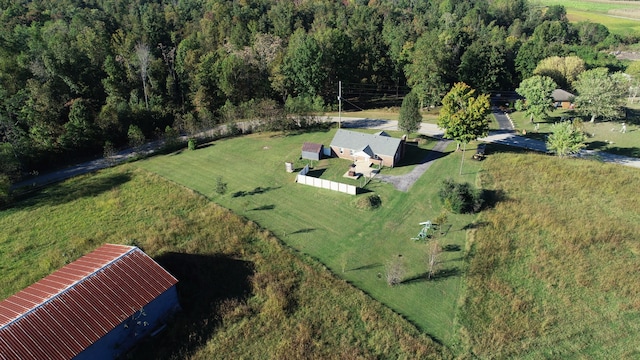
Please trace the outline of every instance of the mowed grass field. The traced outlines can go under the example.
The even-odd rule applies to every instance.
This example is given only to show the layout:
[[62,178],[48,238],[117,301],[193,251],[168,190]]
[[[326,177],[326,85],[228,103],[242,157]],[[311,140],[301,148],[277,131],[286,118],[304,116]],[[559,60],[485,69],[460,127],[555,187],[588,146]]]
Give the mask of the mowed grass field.
[[198,193],[129,164],[53,185],[0,212],[0,296],[2,300],[104,243],[136,244],[177,277],[179,298],[183,310],[160,336],[141,345],[130,358],[138,359],[200,359],[345,358],[451,358],[450,353],[401,317],[344,281],[338,279],[314,260],[293,252],[269,232],[218,206]]
[[[270,230],[295,250],[318,260],[338,275],[404,316],[421,330],[446,344],[450,344],[455,340],[456,316],[465,266],[464,257],[465,227],[474,221],[475,215],[450,215],[440,242],[450,250],[442,254],[442,274],[434,280],[427,280],[427,256],[428,244],[411,240],[421,229],[420,222],[434,219],[441,213],[441,205],[437,195],[442,179],[451,177],[459,181],[474,182],[481,164],[467,160],[463,169],[463,175],[459,177],[460,153],[452,153],[453,147],[425,173],[407,193],[395,190],[391,185],[374,180],[367,185],[365,194],[354,196],[297,184],[294,179],[296,175],[285,171],[285,161],[297,162],[299,170],[303,164],[297,161],[304,141],[329,144],[336,129],[325,132],[285,135],[277,133],[248,135],[240,138],[219,140],[195,150],[155,157],[135,164],[196,191],[218,203]],[[400,260],[405,270],[404,283],[394,287],[388,287],[384,276],[387,263]],[[383,204],[378,210],[364,210],[357,207],[359,200],[373,193],[379,195]],[[227,193],[220,195],[215,190],[218,176],[227,184]],[[339,172],[346,172],[350,162],[343,159]],[[426,141],[422,146],[429,149],[434,143]],[[471,157],[472,151],[467,151],[467,158]],[[423,149],[424,157],[429,153]]]
[[570,21],[575,22],[588,21],[605,25],[610,32],[622,35],[640,34],[640,3],[633,1],[590,0],[576,1],[578,0],[540,0],[539,3],[545,6],[558,5],[563,5],[567,11],[567,16]]
[[467,352],[475,354],[478,358],[559,359],[575,358],[594,359],[636,359],[640,357],[640,348],[636,340],[640,337],[640,282],[637,275],[640,270],[640,211],[640,194],[637,190],[640,185],[639,169],[584,160],[566,159],[537,154],[494,153],[483,163],[484,169],[480,176],[481,186],[503,194],[503,200],[479,216],[477,229],[471,235],[471,253],[466,285],[467,293],[461,315],[469,345]]

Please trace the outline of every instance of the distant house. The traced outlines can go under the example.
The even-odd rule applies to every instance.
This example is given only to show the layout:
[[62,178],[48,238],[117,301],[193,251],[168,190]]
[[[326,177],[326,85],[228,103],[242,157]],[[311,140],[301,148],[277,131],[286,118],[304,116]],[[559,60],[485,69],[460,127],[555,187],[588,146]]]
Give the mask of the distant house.
[[381,163],[385,166],[394,167],[404,155],[404,140],[391,137],[383,131],[376,134],[370,134],[346,130],[342,129],[338,129],[330,145],[332,153],[341,158],[349,159],[355,162],[360,161],[371,163]]
[[554,102],[556,108],[573,109],[573,101],[576,96],[564,90],[560,89],[556,89],[552,91],[551,96]]
[[177,280],[137,247],[107,244],[69,264],[23,290],[0,302],[0,359],[113,359],[124,354],[143,338],[161,329],[166,319],[179,309],[176,288]]
[[304,159],[315,160],[320,160],[321,157],[323,152],[323,145],[321,144],[312,143],[308,142],[304,142],[302,148],[302,153],[301,157]]

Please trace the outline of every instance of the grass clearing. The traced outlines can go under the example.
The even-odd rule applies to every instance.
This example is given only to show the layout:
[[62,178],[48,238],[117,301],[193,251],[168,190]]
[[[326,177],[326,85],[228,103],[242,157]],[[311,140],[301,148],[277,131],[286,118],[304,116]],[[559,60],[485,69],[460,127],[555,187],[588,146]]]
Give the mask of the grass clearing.
[[637,279],[640,251],[637,235],[640,231],[640,195],[636,190],[640,184],[637,169],[582,160],[566,159],[536,154],[502,154],[493,154],[484,163],[485,171],[480,175],[483,186],[503,194],[505,199],[479,217],[480,226],[474,231],[467,283],[467,296],[461,315],[469,351],[481,358],[510,358],[529,359],[552,358],[637,358],[640,354],[636,341],[640,333],[640,284]]
[[[419,328],[447,345],[455,341],[456,311],[464,267],[463,254],[465,235],[463,228],[473,221],[473,215],[450,216],[446,234],[441,240],[451,251],[443,253],[443,276],[436,281],[425,280],[427,244],[409,240],[420,231],[419,221],[433,220],[441,211],[437,193],[441,180],[447,177],[474,183],[480,167],[477,162],[466,161],[463,176],[458,176],[461,153],[450,153],[435,163],[407,193],[396,191],[391,185],[373,180],[367,186],[368,193],[354,196],[296,184],[295,174],[285,173],[284,161],[295,161],[299,157],[302,143],[306,141],[329,144],[335,131],[285,135],[277,134],[256,134],[234,139],[218,140],[203,149],[159,156],[136,164],[209,197],[216,202],[272,231],[295,250],[319,260],[337,274],[407,318]],[[400,257],[406,270],[404,278],[406,282],[393,288],[388,286],[383,277],[387,263]],[[371,193],[379,194],[383,205],[375,211],[358,209],[358,198]],[[215,179],[219,175],[228,185],[228,193],[224,195],[215,194]],[[349,161],[345,160],[340,172],[346,171]],[[471,158],[472,152],[466,152],[467,157]]]
[[[633,157],[640,157],[640,120],[639,111],[635,107],[628,109],[629,120],[605,121],[597,120],[593,123],[586,121],[582,123],[583,129],[588,135],[586,142],[586,149],[595,150],[621,155]],[[535,131],[535,124],[530,123],[528,118],[521,112],[515,112],[510,115],[514,123],[515,128],[520,132],[526,131],[526,137],[537,139],[542,141],[546,141],[546,136],[551,133],[551,125],[564,119],[571,119],[576,116],[572,111],[559,109],[551,113],[549,119],[544,122],[538,122],[539,129]],[[626,125],[626,133],[621,132],[623,121]]]
[[138,245],[179,279],[178,292],[183,310],[161,336],[142,344],[131,357],[136,359],[291,358],[451,358],[448,350],[435,343],[398,315],[332,274],[310,258],[293,253],[269,232],[216,205],[197,193],[129,164],[53,185],[0,212],[0,275],[0,295],[3,299],[106,242]]

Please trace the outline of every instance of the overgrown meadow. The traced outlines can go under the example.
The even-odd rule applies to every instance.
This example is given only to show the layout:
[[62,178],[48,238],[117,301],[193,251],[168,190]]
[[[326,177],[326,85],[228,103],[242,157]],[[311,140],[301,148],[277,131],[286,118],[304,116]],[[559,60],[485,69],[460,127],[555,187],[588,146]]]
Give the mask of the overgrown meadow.
[[482,213],[469,239],[471,252],[468,272],[466,276],[467,291],[461,316],[463,325],[462,336],[467,338],[469,347],[466,351],[482,358],[603,358],[628,359],[640,356],[637,340],[640,335],[640,281],[636,278],[640,267],[640,213],[639,174],[637,169],[585,160],[565,159],[535,154],[496,153],[487,158],[480,178],[482,186],[502,194],[502,200],[493,208]]

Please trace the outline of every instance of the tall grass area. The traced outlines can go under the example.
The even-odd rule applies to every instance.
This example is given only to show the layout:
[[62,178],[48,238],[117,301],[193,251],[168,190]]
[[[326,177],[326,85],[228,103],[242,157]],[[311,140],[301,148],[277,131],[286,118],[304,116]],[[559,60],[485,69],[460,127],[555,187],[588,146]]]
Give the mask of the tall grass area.
[[0,213],[0,298],[5,298],[104,243],[137,244],[179,279],[178,294],[183,309],[161,336],[141,345],[131,357],[136,359],[339,358],[448,358],[450,353],[399,316],[342,280],[337,279],[317,262],[293,252],[270,233],[211,202],[203,196],[128,164],[92,175],[83,176],[52,186]]
[[472,237],[469,269],[466,279],[466,297],[460,314],[468,351],[480,358],[516,358],[520,359],[569,358],[631,359],[640,357],[637,340],[640,336],[640,282],[637,277],[640,267],[640,213],[639,170],[584,160],[568,159],[532,154],[495,153],[485,161],[481,181],[484,187],[503,194],[503,200],[492,209],[482,213]]
[[[135,164],[205,195],[220,204],[270,230],[295,250],[318,260],[338,275],[404,316],[421,330],[445,344],[454,344],[456,331],[456,312],[465,265],[464,259],[465,227],[475,219],[474,215],[450,215],[439,242],[448,249],[441,256],[441,274],[434,279],[427,279],[428,243],[410,240],[421,230],[420,222],[434,219],[442,212],[437,193],[443,178],[451,177],[460,182],[474,182],[481,164],[469,160],[465,162],[462,176],[458,176],[461,153],[455,153],[450,149],[419,179],[407,193],[396,190],[389,184],[374,180],[367,185],[365,193],[354,196],[295,183],[296,173],[286,173],[284,161],[292,161],[300,169],[305,161],[298,160],[303,142],[314,142],[328,145],[336,131],[283,135],[274,133],[252,135],[216,141],[194,151],[185,151],[149,159]],[[393,287],[388,286],[384,277],[388,263],[399,259],[405,269],[402,283]],[[361,199],[372,194],[379,195],[382,205],[374,210],[361,209]],[[217,177],[222,178],[228,189],[225,194],[215,193]],[[423,142],[424,150],[433,147],[434,140]],[[350,162],[344,159],[340,172],[346,172]],[[473,151],[467,151],[467,159],[471,157]],[[416,164],[406,163],[407,168]]]

